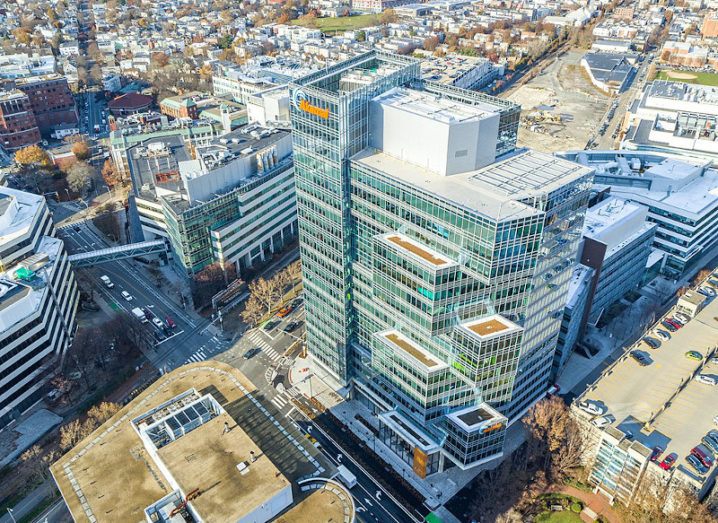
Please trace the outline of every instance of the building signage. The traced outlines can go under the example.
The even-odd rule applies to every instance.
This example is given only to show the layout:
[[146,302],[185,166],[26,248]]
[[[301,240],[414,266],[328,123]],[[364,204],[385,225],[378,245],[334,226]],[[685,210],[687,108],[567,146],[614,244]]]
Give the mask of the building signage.
[[500,421],[487,426],[485,426],[480,428],[480,433],[483,434],[487,434],[504,428],[504,421]]
[[413,471],[422,479],[426,477],[427,455],[426,453],[422,451],[419,447],[415,447],[413,454]]
[[323,119],[328,119],[330,114],[329,109],[320,107],[313,105],[307,101],[306,96],[300,89],[294,91],[292,98],[292,102],[296,109],[319,117]]

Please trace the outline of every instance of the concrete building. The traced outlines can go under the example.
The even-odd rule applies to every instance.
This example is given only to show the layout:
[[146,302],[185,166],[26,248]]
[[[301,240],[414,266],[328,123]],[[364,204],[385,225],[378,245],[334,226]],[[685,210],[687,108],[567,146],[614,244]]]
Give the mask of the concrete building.
[[66,124],[78,124],[79,118],[74,98],[65,77],[54,73],[45,75],[27,77],[15,80],[15,87],[27,95],[38,126],[41,134],[49,136],[55,126]]
[[718,142],[716,138],[718,115],[718,87],[700,85],[677,82],[655,80],[646,86],[640,98],[630,108],[631,125],[622,144],[622,148],[634,150],[662,152],[694,159],[704,159],[715,163],[718,159]]
[[47,380],[58,367],[75,331],[75,314],[80,297],[63,243],[54,237],[54,227],[44,197],[11,189],[0,187],[0,426],[4,426],[40,398]]
[[145,238],[160,236],[168,238],[173,252],[173,262],[182,274],[192,275],[214,262],[235,264],[239,274],[248,267],[263,263],[268,256],[296,238],[296,206],[293,173],[291,136],[287,130],[261,128],[253,124],[228,133],[203,145],[196,145],[190,149],[180,134],[150,137],[127,149],[126,154],[133,187],[135,205],[132,209],[137,216]]
[[27,146],[36,144],[41,141],[40,133],[29,99],[26,94],[18,90],[11,91],[0,91],[0,147],[7,152],[12,152]]
[[422,478],[454,466],[464,470],[502,456],[505,427],[545,394],[563,308],[591,183],[591,169],[539,153],[515,150],[520,108],[512,102],[422,80],[418,60],[371,51],[298,80],[290,86],[301,252],[305,293],[307,344],[315,370],[341,390],[368,404],[378,416],[381,439]]
[[[628,504],[632,502],[637,491],[644,486],[666,491],[660,496],[668,505],[676,489],[689,488],[700,500],[713,487],[717,469],[714,465],[705,473],[694,470],[686,458],[714,425],[715,411],[707,407],[718,403],[718,388],[693,379],[700,374],[714,375],[718,370],[716,362],[716,330],[714,317],[718,316],[718,301],[713,300],[689,322],[656,349],[650,349],[644,344],[637,348],[647,359],[647,365],[642,366],[627,353],[603,373],[585,393],[576,399],[571,408],[589,442],[583,461],[590,466],[589,481],[596,490],[621,503]],[[602,408],[609,417],[606,424],[591,422],[596,418],[577,407],[584,400]],[[675,454],[675,463],[665,471],[659,465],[669,454]],[[697,361],[687,357],[685,352],[689,349],[699,354]],[[649,460],[656,447],[662,449],[656,461]]]
[[677,278],[692,267],[695,262],[715,245],[718,238],[718,172],[710,168],[710,163],[686,158],[676,159],[663,154],[622,150],[618,151],[585,151],[560,153],[559,156],[597,169],[594,181],[596,190],[608,191],[619,198],[640,204],[648,208],[648,221],[657,224],[653,247],[664,254],[660,270],[669,277]]
[[588,322],[595,325],[610,305],[619,300],[629,291],[637,288],[641,282],[651,250],[657,225],[648,221],[648,208],[642,205],[611,197],[590,208],[586,214],[583,234],[584,238],[580,253],[580,263],[593,269],[594,273],[588,318]]
[[317,450],[305,440],[299,441],[260,402],[254,395],[254,385],[235,368],[214,360],[182,367],[163,376],[51,466],[51,473],[74,520],[103,522],[142,521],[149,523],[191,522],[292,523],[312,523],[318,521],[355,522],[355,508],[351,494],[337,482],[329,479],[337,473],[326,469]]

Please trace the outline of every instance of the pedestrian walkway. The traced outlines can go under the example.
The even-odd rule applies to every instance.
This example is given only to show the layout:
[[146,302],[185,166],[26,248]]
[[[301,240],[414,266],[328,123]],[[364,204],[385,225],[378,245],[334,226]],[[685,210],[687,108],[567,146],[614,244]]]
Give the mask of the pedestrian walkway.
[[612,507],[608,499],[603,495],[591,492],[584,491],[571,486],[562,486],[554,491],[574,497],[580,500],[594,512],[599,516],[611,523],[621,523],[622,519],[620,517]]

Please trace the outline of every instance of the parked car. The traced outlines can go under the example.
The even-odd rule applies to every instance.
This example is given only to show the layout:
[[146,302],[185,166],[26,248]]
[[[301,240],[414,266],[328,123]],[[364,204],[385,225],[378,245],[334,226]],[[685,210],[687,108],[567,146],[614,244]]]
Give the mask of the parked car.
[[658,349],[661,345],[660,341],[656,339],[649,336],[644,336],[643,340],[650,348],[654,349]]
[[698,474],[703,475],[708,472],[708,467],[704,466],[701,462],[696,456],[692,454],[688,456],[687,455],[686,460],[689,466],[695,470]]
[[303,299],[302,297],[298,297],[294,299],[290,304],[294,309],[298,308],[303,303]]
[[670,323],[669,322],[665,320],[661,322],[661,325],[671,332],[674,332],[678,329]]
[[591,421],[597,428],[602,428],[615,422],[615,418],[612,414],[608,414],[597,418]]
[[132,301],[133,297],[126,291],[121,291],[121,294],[124,299],[129,302],[130,301]]
[[676,461],[678,456],[676,453],[671,453],[659,463],[659,467],[664,470],[670,470]]
[[578,403],[578,407],[582,410],[590,414],[597,415],[602,415],[608,412],[606,408],[593,402],[585,400]]
[[674,316],[677,319],[681,321],[684,325],[689,322],[691,318],[688,316],[682,313],[675,313]]
[[683,324],[677,321],[673,318],[668,318],[670,319],[665,320],[672,325],[677,329],[679,329],[683,327]]
[[708,385],[714,385],[718,384],[718,381],[715,376],[711,375],[703,374],[697,374],[694,379],[695,381]]
[[141,308],[145,315],[147,319],[151,319],[155,317],[154,313],[148,308],[150,307],[143,307]]
[[647,355],[640,351],[634,350],[630,352],[631,359],[632,358],[637,362],[638,362],[640,366],[648,366],[650,363],[650,359]]
[[659,329],[655,331],[655,334],[664,341],[669,341],[671,337],[669,333],[665,331]]
[[716,453],[718,453],[718,437],[712,437],[710,433],[708,434],[701,439],[702,443],[712,451]]
[[163,322],[158,318],[157,317],[153,317],[151,321],[152,321],[153,325],[159,329],[159,330],[163,331],[165,326]]
[[676,324],[677,324],[681,327],[686,326],[684,325],[688,322],[686,321],[674,314],[674,316],[670,318],[669,322],[670,321]]
[[685,355],[686,358],[698,361],[702,361],[702,355],[701,353],[697,351],[692,350],[686,352]]
[[714,459],[713,455],[711,451],[702,445],[698,445],[691,449],[690,453],[698,458],[705,467],[709,468],[714,464]]
[[651,456],[650,457],[650,461],[654,462],[657,461],[661,454],[663,453],[664,449],[660,446],[655,446],[652,450]]
[[698,290],[698,292],[708,297],[713,297],[716,295],[716,291],[710,287],[706,286],[701,286]]
[[176,324],[171,317],[169,317],[169,316],[165,318],[165,322],[170,329],[172,329],[176,328]]
[[158,342],[162,341],[166,339],[166,337],[163,332],[159,331],[154,331],[153,334],[155,338]]

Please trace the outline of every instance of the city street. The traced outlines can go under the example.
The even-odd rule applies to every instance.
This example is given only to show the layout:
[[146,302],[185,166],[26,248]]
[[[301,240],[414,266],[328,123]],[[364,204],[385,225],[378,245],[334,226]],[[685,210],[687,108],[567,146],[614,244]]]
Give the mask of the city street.
[[[78,270],[95,283],[94,290],[115,310],[129,315],[134,307],[145,307],[163,322],[170,318],[177,326],[169,332],[170,336],[166,339],[158,342],[154,349],[147,351],[146,356],[157,368],[166,371],[190,361],[203,360],[226,349],[228,342],[209,331],[209,321],[185,310],[173,300],[164,294],[175,290],[164,289],[164,293],[142,273],[138,273],[139,262],[131,260],[120,260]],[[73,254],[106,248],[110,246],[98,233],[85,222],[77,222],[57,229],[59,237],[64,240],[69,253]],[[103,275],[108,276],[114,285],[113,289],[106,288],[99,278]],[[149,321],[145,325],[148,337],[153,337],[156,327]],[[128,301],[121,295],[122,291],[129,293],[133,300]]]

